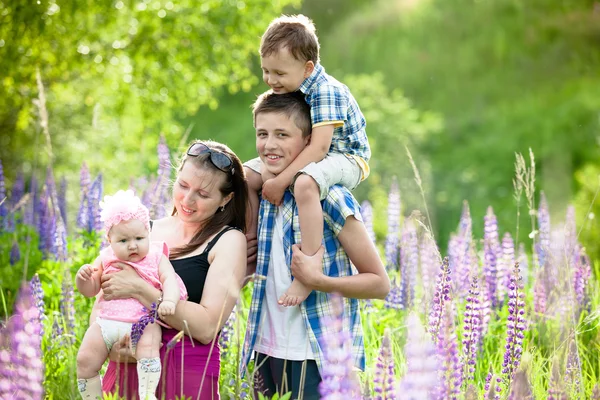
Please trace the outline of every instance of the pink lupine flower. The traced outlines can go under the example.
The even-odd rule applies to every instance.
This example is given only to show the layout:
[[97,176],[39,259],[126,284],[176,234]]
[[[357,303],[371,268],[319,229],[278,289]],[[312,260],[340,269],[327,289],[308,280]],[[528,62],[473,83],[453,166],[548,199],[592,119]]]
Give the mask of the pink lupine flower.
[[431,399],[436,398],[439,390],[438,361],[435,345],[434,345],[425,331],[418,317],[415,313],[411,313],[407,319],[407,341],[405,347],[405,358],[407,362],[407,372],[398,385],[397,398],[405,400],[414,400]]
[[374,373],[373,383],[375,395],[374,396],[374,400],[393,400],[397,399],[394,387],[395,377],[395,366],[392,351],[390,335],[389,329],[386,329],[383,337],[379,353],[377,357],[376,366]]

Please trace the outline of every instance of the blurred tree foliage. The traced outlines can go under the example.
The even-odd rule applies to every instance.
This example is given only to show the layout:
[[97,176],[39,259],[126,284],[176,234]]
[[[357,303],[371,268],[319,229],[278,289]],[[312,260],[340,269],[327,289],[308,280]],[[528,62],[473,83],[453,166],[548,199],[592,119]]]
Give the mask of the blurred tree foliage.
[[[600,158],[600,96],[600,50],[600,4],[593,0],[565,1],[543,0],[443,0],[421,1],[399,0],[395,1],[363,2],[362,7],[322,37],[322,60],[330,72],[361,73],[376,71],[383,72],[385,85],[390,88],[401,88],[417,109],[434,111],[443,115],[444,131],[419,147],[423,161],[431,165],[433,204],[437,217],[435,223],[443,239],[456,228],[463,198],[469,200],[475,221],[474,231],[482,232],[483,216],[488,205],[493,205],[503,230],[515,232],[515,209],[512,193],[514,152],[526,154],[530,146],[536,155],[538,166],[538,187],[547,193],[556,220],[563,217],[566,205],[583,182],[576,183],[572,176],[587,163],[597,163]],[[369,129],[369,137],[379,140],[377,130]],[[527,235],[529,226],[523,225],[521,233]],[[384,151],[398,153],[395,147],[391,146]],[[409,162],[400,155],[398,165]],[[373,158],[385,156],[377,152]]]
[[[233,93],[241,89],[248,90],[259,81],[252,66],[253,56],[257,51],[257,42],[265,26],[287,5],[298,5],[300,0],[231,0],[175,1],[155,0],[98,2],[86,0],[48,1],[1,0],[0,6],[0,155],[9,183],[15,177],[15,169],[23,165],[26,170],[53,161],[58,173],[77,171],[84,159],[95,173],[100,170],[120,184],[126,184],[130,177],[145,173],[148,166],[157,166],[155,149],[160,133],[165,135],[169,143],[177,145],[185,129],[178,121],[196,112],[200,105],[217,106],[217,90],[224,88]],[[43,149],[43,142],[39,135],[39,121],[32,101],[39,96],[35,78],[36,68],[40,71],[45,87],[56,160],[49,160]]]

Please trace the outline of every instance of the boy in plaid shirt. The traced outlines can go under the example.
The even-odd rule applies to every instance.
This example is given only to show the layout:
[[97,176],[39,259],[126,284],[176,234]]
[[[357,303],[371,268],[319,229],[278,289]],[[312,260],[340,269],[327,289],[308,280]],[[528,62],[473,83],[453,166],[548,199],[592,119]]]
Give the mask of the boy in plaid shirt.
[[[275,176],[266,169],[264,163],[276,166],[282,163],[282,157],[274,152],[261,161],[257,158],[246,163],[246,171],[249,185],[251,209],[249,225],[249,240],[254,238],[258,213],[258,192],[262,190],[262,197],[275,205],[281,205],[285,190],[289,187],[293,193],[298,206],[301,236],[301,247],[304,254],[315,255],[323,240],[323,215],[321,202],[327,195],[331,186],[339,183],[352,191],[369,173],[370,148],[365,130],[366,122],[356,101],[346,86],[327,74],[319,62],[319,44],[312,21],[303,15],[279,17],[271,23],[262,37],[260,50],[263,79],[271,88],[274,94],[283,94],[298,91],[302,92],[310,108],[312,131],[310,142],[292,163]],[[296,306],[307,298],[311,290],[296,279],[278,301],[282,306]]]
[[[385,298],[389,291],[390,284],[383,265],[361,219],[358,203],[347,188],[335,184],[328,191],[322,205],[324,224],[323,233],[325,245],[320,247],[314,256],[306,256],[300,249],[299,207],[293,195],[286,189],[281,206],[275,206],[265,199],[261,201],[259,210],[257,259],[256,274],[267,278],[255,280],[249,313],[241,363],[241,372],[245,373],[253,353],[255,364],[255,391],[269,397],[277,393],[292,392],[292,399],[315,400],[319,398],[319,386],[325,363],[325,341],[337,332],[334,324],[326,323],[336,312],[332,300],[332,293],[339,293],[343,298],[342,322],[344,331],[350,334],[352,346],[349,354],[355,367],[364,370],[365,362],[363,335],[357,298]],[[311,139],[311,125],[310,110],[302,93],[296,92],[278,95],[270,91],[259,97],[254,106],[254,123],[256,131],[256,148],[262,162],[263,171],[277,176],[300,156]],[[281,294],[291,286],[291,273],[309,289],[310,295],[297,307],[285,307],[278,302]],[[267,159],[273,155],[280,157],[281,163],[271,164]]]

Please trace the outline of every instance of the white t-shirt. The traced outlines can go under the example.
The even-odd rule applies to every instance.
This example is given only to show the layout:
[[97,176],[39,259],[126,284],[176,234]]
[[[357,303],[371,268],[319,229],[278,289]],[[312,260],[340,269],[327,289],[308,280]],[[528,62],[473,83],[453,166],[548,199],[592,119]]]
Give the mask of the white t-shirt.
[[283,246],[283,220],[281,207],[278,207],[273,231],[272,244],[261,315],[256,343],[254,347],[254,351],[276,358],[294,361],[300,361],[314,358],[310,345],[306,325],[299,306],[291,307],[283,307],[278,304],[278,300],[290,286],[292,282],[289,267],[287,266]]

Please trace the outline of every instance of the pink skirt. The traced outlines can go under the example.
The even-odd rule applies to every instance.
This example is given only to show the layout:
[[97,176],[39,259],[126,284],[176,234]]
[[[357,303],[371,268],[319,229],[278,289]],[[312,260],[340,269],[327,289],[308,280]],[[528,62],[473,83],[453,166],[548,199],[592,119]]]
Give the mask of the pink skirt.
[[[157,393],[157,398],[163,400],[172,400],[184,396],[191,397],[192,400],[219,400],[220,349],[218,343],[218,336],[214,342],[204,345],[194,340],[194,348],[188,336],[181,339],[172,349],[168,350],[166,344],[178,333],[174,329],[163,329],[163,345],[160,352],[162,367],[162,374]],[[118,388],[119,395],[128,399],[137,399],[138,385],[136,363],[130,363],[124,364],[111,361],[102,380],[103,393],[116,393]]]

